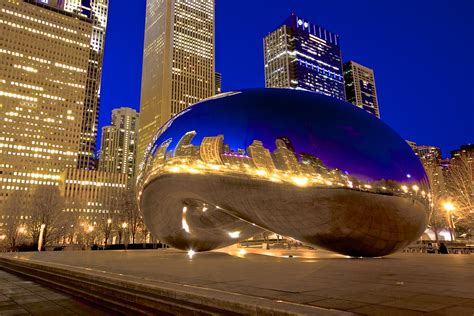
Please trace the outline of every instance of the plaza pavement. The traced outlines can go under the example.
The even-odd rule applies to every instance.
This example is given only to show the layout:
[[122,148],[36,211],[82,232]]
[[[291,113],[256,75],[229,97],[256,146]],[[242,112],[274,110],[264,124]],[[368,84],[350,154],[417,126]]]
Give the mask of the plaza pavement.
[[107,311],[78,299],[58,292],[19,277],[0,270],[0,315],[87,315],[91,316],[102,315],[108,315]]
[[370,315],[419,315],[427,313],[431,315],[474,315],[474,255],[449,255],[400,253],[383,258],[363,259],[353,259],[323,251],[294,250],[290,251],[249,251],[244,255],[234,247],[221,252],[197,253],[190,259],[185,252],[173,250],[115,251],[96,251],[19,253],[7,255],[45,264],[58,264],[78,268],[84,271],[93,271],[115,275],[135,281],[152,282],[167,282],[199,288],[204,288],[268,299],[277,302],[281,301]]

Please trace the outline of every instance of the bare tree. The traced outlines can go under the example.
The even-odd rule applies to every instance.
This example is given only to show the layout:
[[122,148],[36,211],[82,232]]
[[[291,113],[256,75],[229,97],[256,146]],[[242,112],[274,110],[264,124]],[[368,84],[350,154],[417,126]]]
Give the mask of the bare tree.
[[123,213],[127,227],[132,239],[132,244],[135,244],[135,240],[138,232],[142,225],[142,217],[139,210],[137,197],[136,196],[136,188],[132,183],[127,189],[124,196],[123,201]]
[[25,239],[27,231],[25,227],[26,215],[28,207],[28,196],[26,192],[22,191],[16,191],[11,194],[2,208],[1,212],[1,216],[3,224],[3,231],[4,241],[10,251],[14,251]]
[[432,213],[429,224],[435,235],[436,242],[439,242],[439,233],[441,229],[447,226],[446,213],[443,207],[443,203],[447,198],[447,192],[445,182],[441,168],[441,167],[436,164],[431,164],[427,165],[424,165],[425,170],[428,177],[431,190]]
[[451,200],[455,207],[453,211],[453,217],[456,224],[466,230],[472,230],[474,226],[474,158],[467,154],[454,158],[451,162],[447,179],[447,186]]
[[98,229],[100,233],[100,237],[103,241],[104,249],[109,244],[115,229],[116,225],[119,221],[118,217],[116,213],[109,210],[110,211],[106,213],[102,213],[97,216],[97,229]]
[[29,224],[31,235],[34,243],[38,242],[40,234],[41,226],[45,224],[43,235],[43,245],[46,245],[53,240],[58,238],[63,228],[67,223],[67,219],[63,211],[64,205],[64,200],[57,186],[41,186],[36,189],[33,194],[29,204],[29,213],[30,217]]

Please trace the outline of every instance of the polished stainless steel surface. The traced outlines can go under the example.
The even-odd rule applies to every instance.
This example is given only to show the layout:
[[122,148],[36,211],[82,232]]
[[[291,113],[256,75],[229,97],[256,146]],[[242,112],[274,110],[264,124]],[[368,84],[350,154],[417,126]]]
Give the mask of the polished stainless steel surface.
[[138,179],[140,204],[147,227],[160,240],[177,248],[196,251],[210,250],[230,245],[267,230],[313,245],[351,256],[382,256],[395,252],[418,238],[425,229],[430,213],[430,194],[425,173],[419,161],[405,141],[381,121],[350,104],[309,92],[280,89],[254,89],[220,96],[194,105],[170,120],[157,134],[153,145],[149,147]]

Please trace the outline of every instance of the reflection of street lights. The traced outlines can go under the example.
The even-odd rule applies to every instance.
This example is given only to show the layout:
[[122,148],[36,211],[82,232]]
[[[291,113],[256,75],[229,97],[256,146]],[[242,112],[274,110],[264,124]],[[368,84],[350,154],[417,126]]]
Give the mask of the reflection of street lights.
[[94,231],[94,227],[93,226],[89,226],[88,228],[88,232],[90,233]]
[[26,228],[24,227],[20,227],[18,230],[19,233],[21,234],[25,234],[26,232]]
[[6,239],[6,235],[0,235],[0,241],[2,241]]
[[450,231],[451,240],[454,241],[455,239],[455,234],[454,229],[455,229],[454,225],[453,216],[452,214],[456,209],[455,205],[451,202],[445,202],[444,204],[443,202],[443,207],[447,213],[449,229]]
[[125,229],[127,228],[128,224],[124,222],[123,224],[122,222],[122,228]]

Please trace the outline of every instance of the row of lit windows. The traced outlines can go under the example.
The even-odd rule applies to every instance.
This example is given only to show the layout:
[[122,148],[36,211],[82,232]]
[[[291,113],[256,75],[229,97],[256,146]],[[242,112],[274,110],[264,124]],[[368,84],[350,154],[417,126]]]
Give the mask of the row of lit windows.
[[89,47],[89,43],[84,43],[73,40],[53,34],[43,31],[28,27],[18,24],[0,19],[0,24],[5,24],[12,27],[20,29],[23,29],[35,34],[39,34],[47,37],[63,41],[64,42],[76,45],[82,47],[87,48]]
[[[40,24],[46,25],[52,27],[58,28],[62,30],[71,33],[75,34],[79,33],[76,30],[68,28],[46,21],[42,19],[37,19],[33,17],[16,12],[10,11],[11,10],[6,10],[2,8],[2,10],[1,11],[6,13],[12,15],[28,20],[33,21]],[[83,34],[83,35],[88,36],[87,34]]]

